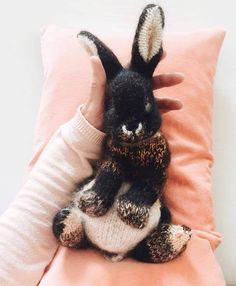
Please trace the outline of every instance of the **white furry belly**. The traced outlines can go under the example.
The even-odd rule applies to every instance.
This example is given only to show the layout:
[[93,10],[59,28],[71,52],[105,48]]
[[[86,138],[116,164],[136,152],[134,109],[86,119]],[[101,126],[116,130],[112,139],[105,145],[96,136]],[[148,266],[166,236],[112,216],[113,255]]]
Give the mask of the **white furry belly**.
[[[101,249],[106,251],[120,254],[125,253],[133,248],[141,241],[158,225],[160,218],[160,203],[161,202],[157,201],[150,210],[148,223],[144,228],[138,229],[128,225],[121,220],[118,216],[116,209],[116,203],[112,206],[110,210],[103,216],[99,217],[91,217],[80,211],[80,216],[82,219],[85,232],[90,241],[96,245]],[[127,185],[120,188],[119,194],[124,193]]]

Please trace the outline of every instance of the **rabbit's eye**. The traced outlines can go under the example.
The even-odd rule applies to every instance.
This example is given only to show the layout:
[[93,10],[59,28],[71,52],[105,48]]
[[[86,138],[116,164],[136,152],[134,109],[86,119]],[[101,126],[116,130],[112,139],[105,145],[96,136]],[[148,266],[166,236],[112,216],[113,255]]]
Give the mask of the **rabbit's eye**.
[[150,104],[149,102],[145,104],[145,110],[146,112],[150,112],[151,108],[151,102]]

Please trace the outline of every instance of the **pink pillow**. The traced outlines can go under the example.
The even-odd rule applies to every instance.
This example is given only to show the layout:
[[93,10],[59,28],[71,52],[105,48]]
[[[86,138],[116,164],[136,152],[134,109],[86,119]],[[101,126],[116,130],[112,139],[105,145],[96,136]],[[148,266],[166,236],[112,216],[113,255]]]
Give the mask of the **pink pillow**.
[[[106,261],[94,251],[85,251],[71,250],[60,247],[56,256],[42,280],[40,285],[101,285],[105,286],[112,285],[116,278],[116,285],[158,285],[178,285],[185,286],[225,285],[221,270],[212,252],[220,242],[220,236],[215,230],[212,205],[211,186],[211,168],[213,163],[212,144],[212,128],[211,123],[213,99],[212,84],[219,52],[225,33],[219,29],[212,29],[192,33],[174,34],[167,34],[164,38],[164,48],[167,52],[167,58],[163,60],[156,72],[161,73],[180,71],[185,73],[186,78],[183,84],[156,92],[159,97],[166,96],[178,98],[184,103],[184,108],[180,111],[174,111],[164,115],[162,129],[169,142],[172,153],[172,159],[165,194],[167,203],[173,216],[174,223],[185,224],[194,229],[195,233],[187,249],[182,256],[172,262],[160,265],[139,263],[129,259],[116,264],[112,264]],[[37,124],[34,145],[34,154],[30,164],[30,169],[36,161],[43,148],[57,128],[72,117],[78,105],[85,101],[89,90],[91,73],[88,55],[78,44],[76,38],[79,29],[62,29],[54,27],[49,27],[42,32],[42,52],[45,80]],[[133,35],[125,35],[115,36],[96,34],[116,53],[123,64],[129,61]]]

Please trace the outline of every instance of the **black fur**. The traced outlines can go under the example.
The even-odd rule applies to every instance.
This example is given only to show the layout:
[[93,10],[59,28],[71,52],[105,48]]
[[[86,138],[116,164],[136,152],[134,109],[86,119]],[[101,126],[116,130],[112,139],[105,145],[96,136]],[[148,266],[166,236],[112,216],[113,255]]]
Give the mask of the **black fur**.
[[[126,68],[122,67],[114,53],[100,40],[92,34],[86,31],[82,31],[77,35],[83,38],[88,45],[90,53],[97,53],[100,58],[106,72],[107,80],[105,106],[105,131],[107,135],[103,145],[102,159],[96,167],[92,176],[78,185],[74,198],[68,207],[63,209],[55,216],[53,224],[53,233],[64,246],[79,248],[91,246],[101,250],[109,258],[117,261],[126,256],[132,257],[145,262],[166,262],[176,257],[185,249],[187,242],[191,235],[190,229],[186,227],[180,228],[178,235],[184,235],[180,249],[176,248],[172,232],[175,225],[171,225],[171,215],[164,201],[163,190],[167,177],[167,171],[170,161],[170,152],[167,140],[159,130],[162,122],[160,112],[152,91],[152,75],[161,58],[163,51],[161,44],[158,51],[151,58],[142,53],[146,49],[139,49],[139,38],[141,29],[147,15],[160,16],[159,22],[164,28],[164,14],[161,8],[153,4],[146,6],[140,17],[134,39],[130,64]],[[76,216],[78,207],[90,216],[103,216],[114,203],[115,198],[118,216],[128,225],[140,229],[146,226],[149,218],[149,212],[154,203],[159,199],[161,215],[158,226],[149,233],[131,252],[130,248],[128,253],[110,253],[105,250],[106,246],[100,248],[87,237],[83,225],[84,221]],[[117,195],[122,183],[130,183],[130,187],[127,192]],[[149,33],[156,32],[155,27],[149,26]],[[151,45],[153,34],[147,44]],[[69,217],[71,211],[76,211]]]
[[69,214],[70,212],[70,210],[66,208],[65,209],[61,209],[55,216],[53,222],[53,228],[52,226],[53,233],[57,239],[58,239],[61,233],[62,233],[65,226],[63,222]]
[[78,203],[78,207],[84,212],[92,216],[100,216],[104,215],[111,206],[113,204],[115,196],[122,183],[122,178],[123,180],[122,174],[118,165],[116,162],[108,161],[104,161],[97,173],[95,177],[95,183],[92,188],[85,191],[83,193],[80,197]]
[[[116,143],[125,142],[130,143],[139,141],[152,136],[157,132],[161,125],[161,116],[153,94],[151,79],[147,79],[138,73],[128,69],[124,69],[108,84],[107,89],[105,103],[105,131],[109,138],[110,138]],[[128,130],[132,131],[136,129],[139,123],[142,123],[144,130],[143,134],[139,136],[128,137],[123,135],[122,126],[126,125]],[[150,103],[150,111],[146,112],[145,106]]]
[[161,210],[161,214],[160,223],[170,224],[171,222],[171,215],[170,211],[166,206],[162,205]]
[[[132,50],[132,55],[130,64],[127,68],[122,67],[114,53],[100,40],[92,34],[86,31],[81,31],[78,36],[82,36],[93,42],[96,47],[97,51],[105,70],[107,78],[107,83],[105,105],[105,131],[107,135],[105,142],[103,156],[103,162],[96,176],[96,181],[92,189],[85,192],[81,197],[78,205],[81,210],[92,216],[97,216],[104,215],[112,204],[123,180],[133,183],[133,185],[127,193],[118,199],[118,214],[126,223],[138,228],[144,227],[148,219],[149,210],[154,203],[161,194],[166,178],[166,168],[168,167],[170,159],[170,153],[167,142],[162,134],[156,138],[152,138],[160,128],[162,120],[152,89],[152,75],[161,58],[163,51],[161,45],[157,52],[148,62],[144,60],[139,52],[139,34],[148,12],[148,9],[156,8],[156,5],[151,4],[146,6],[141,15],[139,21],[135,35]],[[164,28],[164,14],[160,7],[158,7],[160,14],[162,25]],[[105,165],[115,166],[115,168],[104,168]],[[149,45],[155,44],[150,41]]]
[[122,68],[122,67],[117,58],[111,50],[102,42],[94,35],[87,31],[82,31],[77,35],[80,36],[85,36],[96,44],[97,50],[98,50],[98,54],[101,60],[105,70],[107,79],[108,82],[113,79]]
[[[149,236],[139,243],[129,254],[129,256],[134,258],[140,261],[150,263],[162,263],[167,262],[175,258],[181,254],[185,249],[187,245],[187,240],[178,251],[173,248],[172,243],[173,238],[170,234],[172,225],[162,223],[155,229],[149,234]],[[191,238],[191,232],[190,228],[186,227],[187,226],[182,226],[184,232]]]

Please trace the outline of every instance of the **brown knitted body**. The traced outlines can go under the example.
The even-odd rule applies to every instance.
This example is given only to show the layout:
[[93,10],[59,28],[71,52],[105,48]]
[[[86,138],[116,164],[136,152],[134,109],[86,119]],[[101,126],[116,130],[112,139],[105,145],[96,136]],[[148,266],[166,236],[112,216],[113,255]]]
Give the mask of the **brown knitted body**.
[[[170,162],[170,152],[168,143],[162,132],[159,131],[152,137],[134,144],[122,143],[124,144],[117,144],[108,139],[105,144],[105,148],[108,157],[113,160],[118,162],[124,168],[125,178],[128,180],[134,180],[138,179],[145,178],[157,177],[160,170],[162,170],[163,175],[165,175],[163,170],[166,170]],[[157,179],[161,181],[161,178]]]

